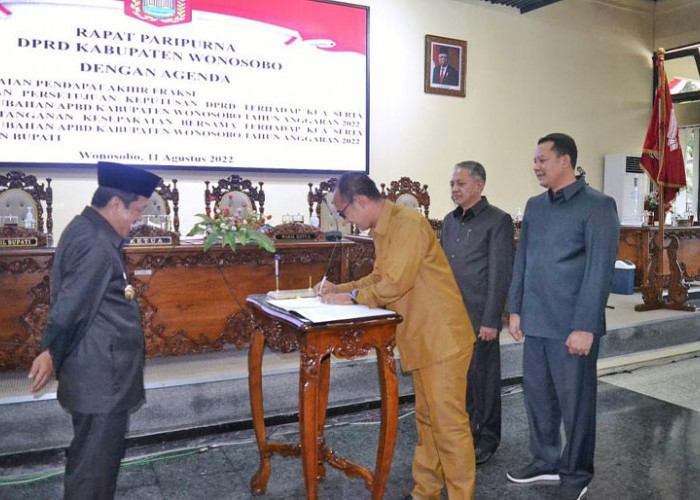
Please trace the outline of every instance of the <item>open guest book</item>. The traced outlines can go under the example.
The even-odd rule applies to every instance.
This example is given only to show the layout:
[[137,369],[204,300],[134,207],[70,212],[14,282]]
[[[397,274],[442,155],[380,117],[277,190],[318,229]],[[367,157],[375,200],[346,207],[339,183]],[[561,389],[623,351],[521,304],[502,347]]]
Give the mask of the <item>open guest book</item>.
[[267,299],[267,303],[305,318],[314,323],[321,323],[352,319],[391,316],[397,314],[393,311],[380,308],[370,308],[364,305],[335,305],[322,303],[318,297],[307,297],[305,298],[281,299]]

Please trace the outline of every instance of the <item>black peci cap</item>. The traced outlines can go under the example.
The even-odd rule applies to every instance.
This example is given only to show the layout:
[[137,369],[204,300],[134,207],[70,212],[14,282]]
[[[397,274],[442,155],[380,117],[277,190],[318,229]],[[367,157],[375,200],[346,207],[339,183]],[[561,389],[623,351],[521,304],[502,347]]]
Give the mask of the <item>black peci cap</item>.
[[160,181],[160,177],[146,170],[122,164],[106,162],[98,162],[97,168],[98,172],[98,182],[99,186],[111,188],[126,192],[140,195],[149,198]]

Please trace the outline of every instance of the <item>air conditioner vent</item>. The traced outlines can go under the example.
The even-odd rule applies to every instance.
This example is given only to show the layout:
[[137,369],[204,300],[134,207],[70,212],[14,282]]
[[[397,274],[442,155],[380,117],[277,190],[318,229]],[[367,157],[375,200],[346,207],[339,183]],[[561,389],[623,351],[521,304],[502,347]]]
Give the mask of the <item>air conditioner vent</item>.
[[632,156],[627,156],[625,159],[625,173],[644,173],[640,165],[640,157]]

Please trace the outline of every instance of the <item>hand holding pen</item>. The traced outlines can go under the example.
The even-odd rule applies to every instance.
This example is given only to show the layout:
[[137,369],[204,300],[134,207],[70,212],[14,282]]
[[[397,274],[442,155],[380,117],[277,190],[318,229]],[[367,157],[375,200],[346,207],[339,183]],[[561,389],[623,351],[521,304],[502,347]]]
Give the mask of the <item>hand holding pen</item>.
[[321,296],[330,293],[334,293],[336,285],[327,280],[325,274],[320,282],[316,284],[313,288],[314,292],[317,296]]

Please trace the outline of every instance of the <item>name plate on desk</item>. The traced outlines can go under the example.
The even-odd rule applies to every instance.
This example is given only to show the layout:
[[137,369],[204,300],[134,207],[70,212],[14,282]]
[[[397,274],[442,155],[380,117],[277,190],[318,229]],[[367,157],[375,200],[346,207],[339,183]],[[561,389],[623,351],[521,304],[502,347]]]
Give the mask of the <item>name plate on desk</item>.
[[38,239],[35,237],[4,237],[0,239],[0,248],[15,247],[34,247],[38,246]]
[[132,237],[129,237],[124,240],[124,246],[168,246],[173,245],[173,241],[172,237],[168,236],[136,236]]
[[292,222],[274,226],[269,234],[273,240],[300,241],[313,241],[322,239],[322,234],[318,228],[298,222]]
[[308,234],[300,233],[294,234],[276,234],[275,237],[276,240],[286,240],[303,241],[301,240],[310,241],[314,241],[318,238],[316,234],[306,233]]

